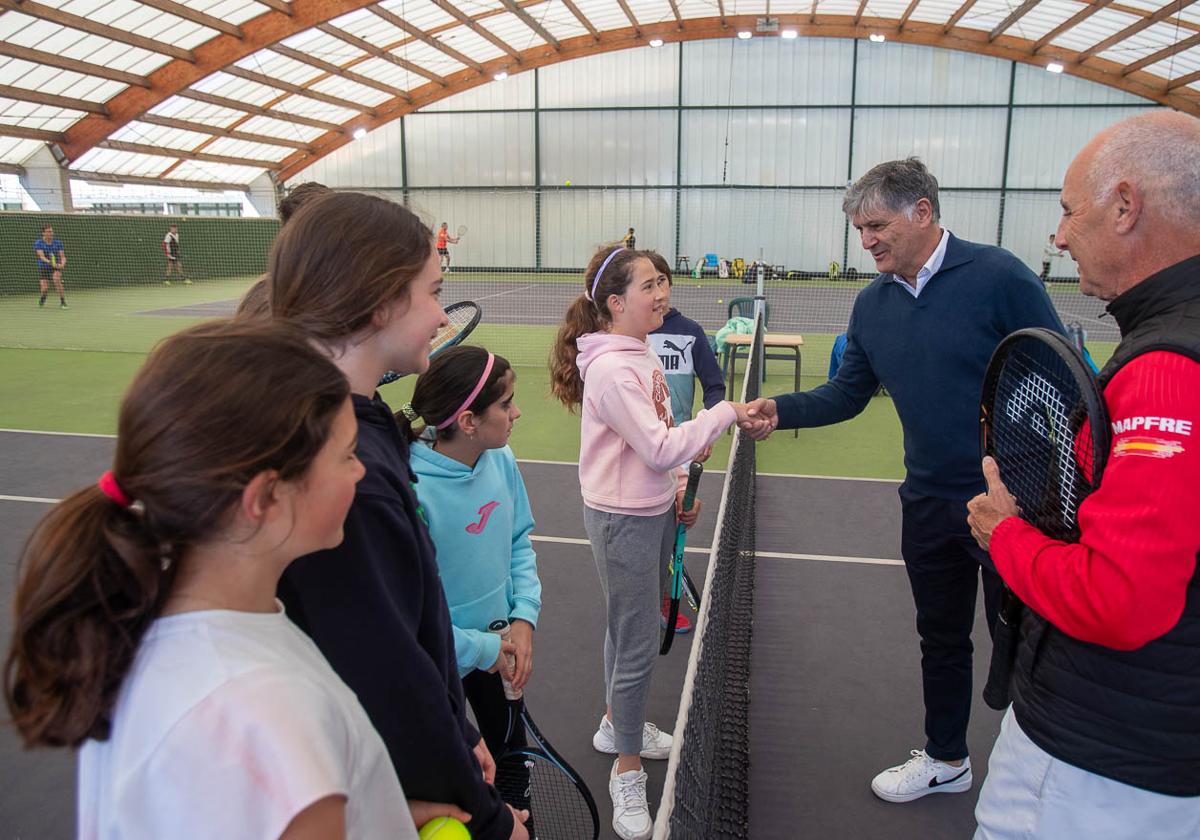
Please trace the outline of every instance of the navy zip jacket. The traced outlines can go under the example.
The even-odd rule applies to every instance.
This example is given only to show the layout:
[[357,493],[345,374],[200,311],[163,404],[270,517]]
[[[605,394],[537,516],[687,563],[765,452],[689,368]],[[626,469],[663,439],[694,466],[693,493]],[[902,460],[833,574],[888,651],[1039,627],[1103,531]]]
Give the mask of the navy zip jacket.
[[694,377],[700,380],[703,391],[703,404],[706,409],[710,409],[725,398],[725,386],[723,376],[706,334],[701,326],[672,307],[664,318],[663,325],[648,335],[648,342],[662,363],[671,397],[673,418],[676,426],[691,419],[694,400]]
[[464,697],[457,669],[450,617],[429,534],[420,517],[409,462],[409,450],[385,401],[352,396],[358,427],[357,455],[366,468],[345,523],[342,545],[296,559],[284,573],[278,591],[291,619],[310,635],[339,675],[356,694],[386,746],[407,798],[457,804],[473,816],[468,826],[474,838],[509,838],[513,818],[494,787],[483,782],[481,769],[472,751],[480,736],[466,718]]
[[1062,324],[1039,278],[1012,254],[997,247],[967,242],[950,235],[942,265],[916,298],[900,285],[906,281],[884,273],[859,293],[852,311],[842,363],[834,379],[810,391],[776,397],[780,429],[822,426],[850,419],[863,410],[882,382],[891,396],[903,427],[907,489],[918,494],[946,499],[968,499],[985,490],[980,464],[979,409],[983,377],[993,351],[1002,339],[1019,328],[1044,327],[1063,333]]

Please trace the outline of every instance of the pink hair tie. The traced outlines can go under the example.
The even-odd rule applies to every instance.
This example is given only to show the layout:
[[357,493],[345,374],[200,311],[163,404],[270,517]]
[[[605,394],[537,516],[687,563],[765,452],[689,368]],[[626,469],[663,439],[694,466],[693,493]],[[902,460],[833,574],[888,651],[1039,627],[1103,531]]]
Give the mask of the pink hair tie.
[[478,396],[482,390],[493,368],[495,356],[489,351],[488,359],[482,374],[479,380],[462,405],[451,415],[435,427],[437,430],[441,430],[451,425],[465,412]]
[[111,470],[107,470],[99,478],[97,484],[106,497],[123,508],[128,508],[132,505],[132,501],[119,486]]

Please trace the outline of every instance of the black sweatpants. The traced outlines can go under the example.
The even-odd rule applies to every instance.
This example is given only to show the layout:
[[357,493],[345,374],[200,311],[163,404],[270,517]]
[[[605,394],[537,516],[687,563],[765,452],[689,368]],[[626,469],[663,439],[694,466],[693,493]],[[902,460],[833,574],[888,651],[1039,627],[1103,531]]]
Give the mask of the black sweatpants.
[[973,692],[971,633],[974,625],[978,582],[982,575],[987,626],[992,629],[998,611],[1002,584],[987,553],[977,546],[966,523],[966,500],[950,500],[915,494],[902,485],[900,492],[903,513],[901,549],[916,607],[916,622],[921,641],[921,662],[925,711],[926,753],[937,760],[954,761],[968,757],[966,738]]
[[[500,675],[474,670],[462,679],[464,693],[473,710],[478,730],[497,765],[496,786],[509,804],[519,809],[529,809],[529,771],[522,761],[503,762],[502,758],[510,749],[527,745],[525,728],[519,719],[512,722],[512,731],[507,738],[509,708]],[[523,795],[511,795],[509,791],[522,791]],[[533,829],[531,816],[526,829]]]

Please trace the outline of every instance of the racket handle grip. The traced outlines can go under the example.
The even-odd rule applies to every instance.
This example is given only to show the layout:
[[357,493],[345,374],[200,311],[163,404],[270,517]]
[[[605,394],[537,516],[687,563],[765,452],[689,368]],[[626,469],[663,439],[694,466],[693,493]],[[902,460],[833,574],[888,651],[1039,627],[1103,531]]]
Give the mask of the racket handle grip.
[[689,465],[688,476],[682,506],[684,511],[690,511],[694,505],[694,501],[700,479],[704,469],[703,462],[694,461]]
[[[515,667],[515,657],[511,654],[505,654],[507,668],[501,668],[500,674],[506,699],[510,700],[518,700],[523,696],[523,692],[513,686],[511,682],[505,675],[506,669],[510,674]],[[500,635],[501,641],[506,641],[510,634],[510,623],[503,619],[497,619],[489,624],[488,631]]]
[[992,634],[993,647],[986,684],[982,695],[986,705],[995,710],[1002,711],[1011,703],[1011,684],[1018,654],[1020,623],[1023,606],[1013,593],[1005,587],[1002,603]]

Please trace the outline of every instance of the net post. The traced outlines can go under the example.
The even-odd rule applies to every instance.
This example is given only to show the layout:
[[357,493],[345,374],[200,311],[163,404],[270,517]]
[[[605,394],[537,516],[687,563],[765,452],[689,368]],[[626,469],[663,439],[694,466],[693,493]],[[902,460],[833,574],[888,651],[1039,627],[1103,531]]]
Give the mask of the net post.
[[755,332],[756,339],[753,345],[752,352],[756,356],[758,376],[756,391],[760,391],[765,381],[766,372],[765,363],[765,349],[762,335],[765,331],[766,311],[766,299],[763,289],[762,266],[760,265],[757,293],[754,298]]

